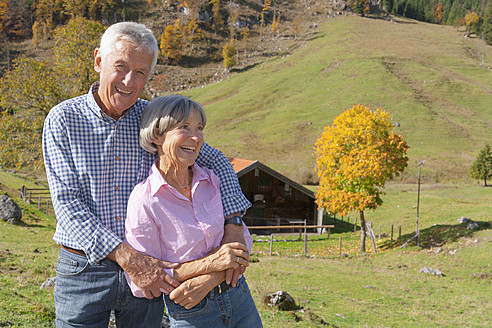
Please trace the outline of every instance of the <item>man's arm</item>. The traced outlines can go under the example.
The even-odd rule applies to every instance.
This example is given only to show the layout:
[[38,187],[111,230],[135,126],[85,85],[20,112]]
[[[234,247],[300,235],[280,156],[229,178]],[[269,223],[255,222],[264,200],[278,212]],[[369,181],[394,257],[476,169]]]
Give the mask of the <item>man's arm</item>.
[[61,112],[54,107],[46,119],[43,131],[43,153],[46,171],[59,231],[62,231],[61,238],[58,242],[82,250],[86,253],[89,263],[93,264],[98,261],[104,259],[122,240],[112,231],[101,223],[85,203],[81,201],[81,188],[71,150],[72,146],[69,139],[67,124]]

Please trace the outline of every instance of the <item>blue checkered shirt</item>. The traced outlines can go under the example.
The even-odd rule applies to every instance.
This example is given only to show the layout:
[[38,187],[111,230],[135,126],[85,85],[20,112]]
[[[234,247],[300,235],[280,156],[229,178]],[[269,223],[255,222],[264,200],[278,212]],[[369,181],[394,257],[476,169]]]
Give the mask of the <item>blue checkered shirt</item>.
[[[91,88],[88,94],[65,101],[51,109],[45,121],[43,133],[43,149],[45,166],[57,220],[56,232],[53,239],[59,244],[84,251],[92,264],[105,258],[124,239],[125,225],[128,198],[135,185],[147,176],[155,157],[142,149],[139,144],[140,115],[148,102],[140,99],[117,121],[105,114],[96,103],[93,94],[99,89],[97,81]],[[244,213],[251,204],[242,193],[237,177],[229,161],[221,152],[204,143],[197,161],[200,166],[205,166],[213,170],[220,179],[220,187],[225,216],[238,212]]]

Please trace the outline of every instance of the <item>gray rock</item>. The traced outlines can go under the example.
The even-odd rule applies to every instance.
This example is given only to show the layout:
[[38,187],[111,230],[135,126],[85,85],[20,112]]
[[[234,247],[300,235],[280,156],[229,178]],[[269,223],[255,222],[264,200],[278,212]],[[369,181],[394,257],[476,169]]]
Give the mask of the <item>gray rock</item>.
[[458,224],[459,223],[467,223],[472,221],[468,218],[463,216],[457,219]]
[[272,307],[276,307],[280,310],[286,311],[297,310],[298,308],[293,298],[287,293],[283,291],[278,291],[276,292],[266,296],[264,300],[264,302],[267,306]]
[[6,195],[1,195],[0,198],[0,219],[7,221],[12,224],[14,224],[18,222],[22,217],[22,213],[21,209],[17,203],[16,203]]
[[46,279],[40,287],[40,289],[53,288],[55,288],[56,284],[56,277],[51,277],[47,279]]
[[444,276],[443,273],[438,270],[430,268],[424,267],[418,272],[421,273],[425,273],[440,276],[438,277],[442,277]]
[[475,230],[480,228],[479,224],[476,222],[470,222],[469,224],[468,222],[467,229],[470,230]]

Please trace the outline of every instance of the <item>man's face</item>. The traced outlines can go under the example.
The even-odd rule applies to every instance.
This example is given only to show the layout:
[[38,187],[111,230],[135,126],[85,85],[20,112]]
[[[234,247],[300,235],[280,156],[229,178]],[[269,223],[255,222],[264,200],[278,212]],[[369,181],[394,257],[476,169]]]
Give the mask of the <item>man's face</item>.
[[152,56],[145,50],[136,50],[130,41],[121,40],[116,43],[112,51],[106,55],[103,62],[99,48],[95,52],[95,69],[100,75],[100,85],[96,97],[96,101],[103,111],[111,117],[117,120],[123,115],[126,110],[136,103],[143,90],[149,75],[152,61]]

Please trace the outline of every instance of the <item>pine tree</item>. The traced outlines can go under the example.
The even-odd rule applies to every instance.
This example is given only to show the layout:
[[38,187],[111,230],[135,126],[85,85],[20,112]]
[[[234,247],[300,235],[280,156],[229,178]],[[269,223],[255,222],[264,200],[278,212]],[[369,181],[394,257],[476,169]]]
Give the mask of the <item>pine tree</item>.
[[471,177],[477,179],[484,179],[484,185],[487,186],[487,179],[492,179],[492,152],[491,147],[487,144],[480,152],[475,161],[473,162],[469,172]]

